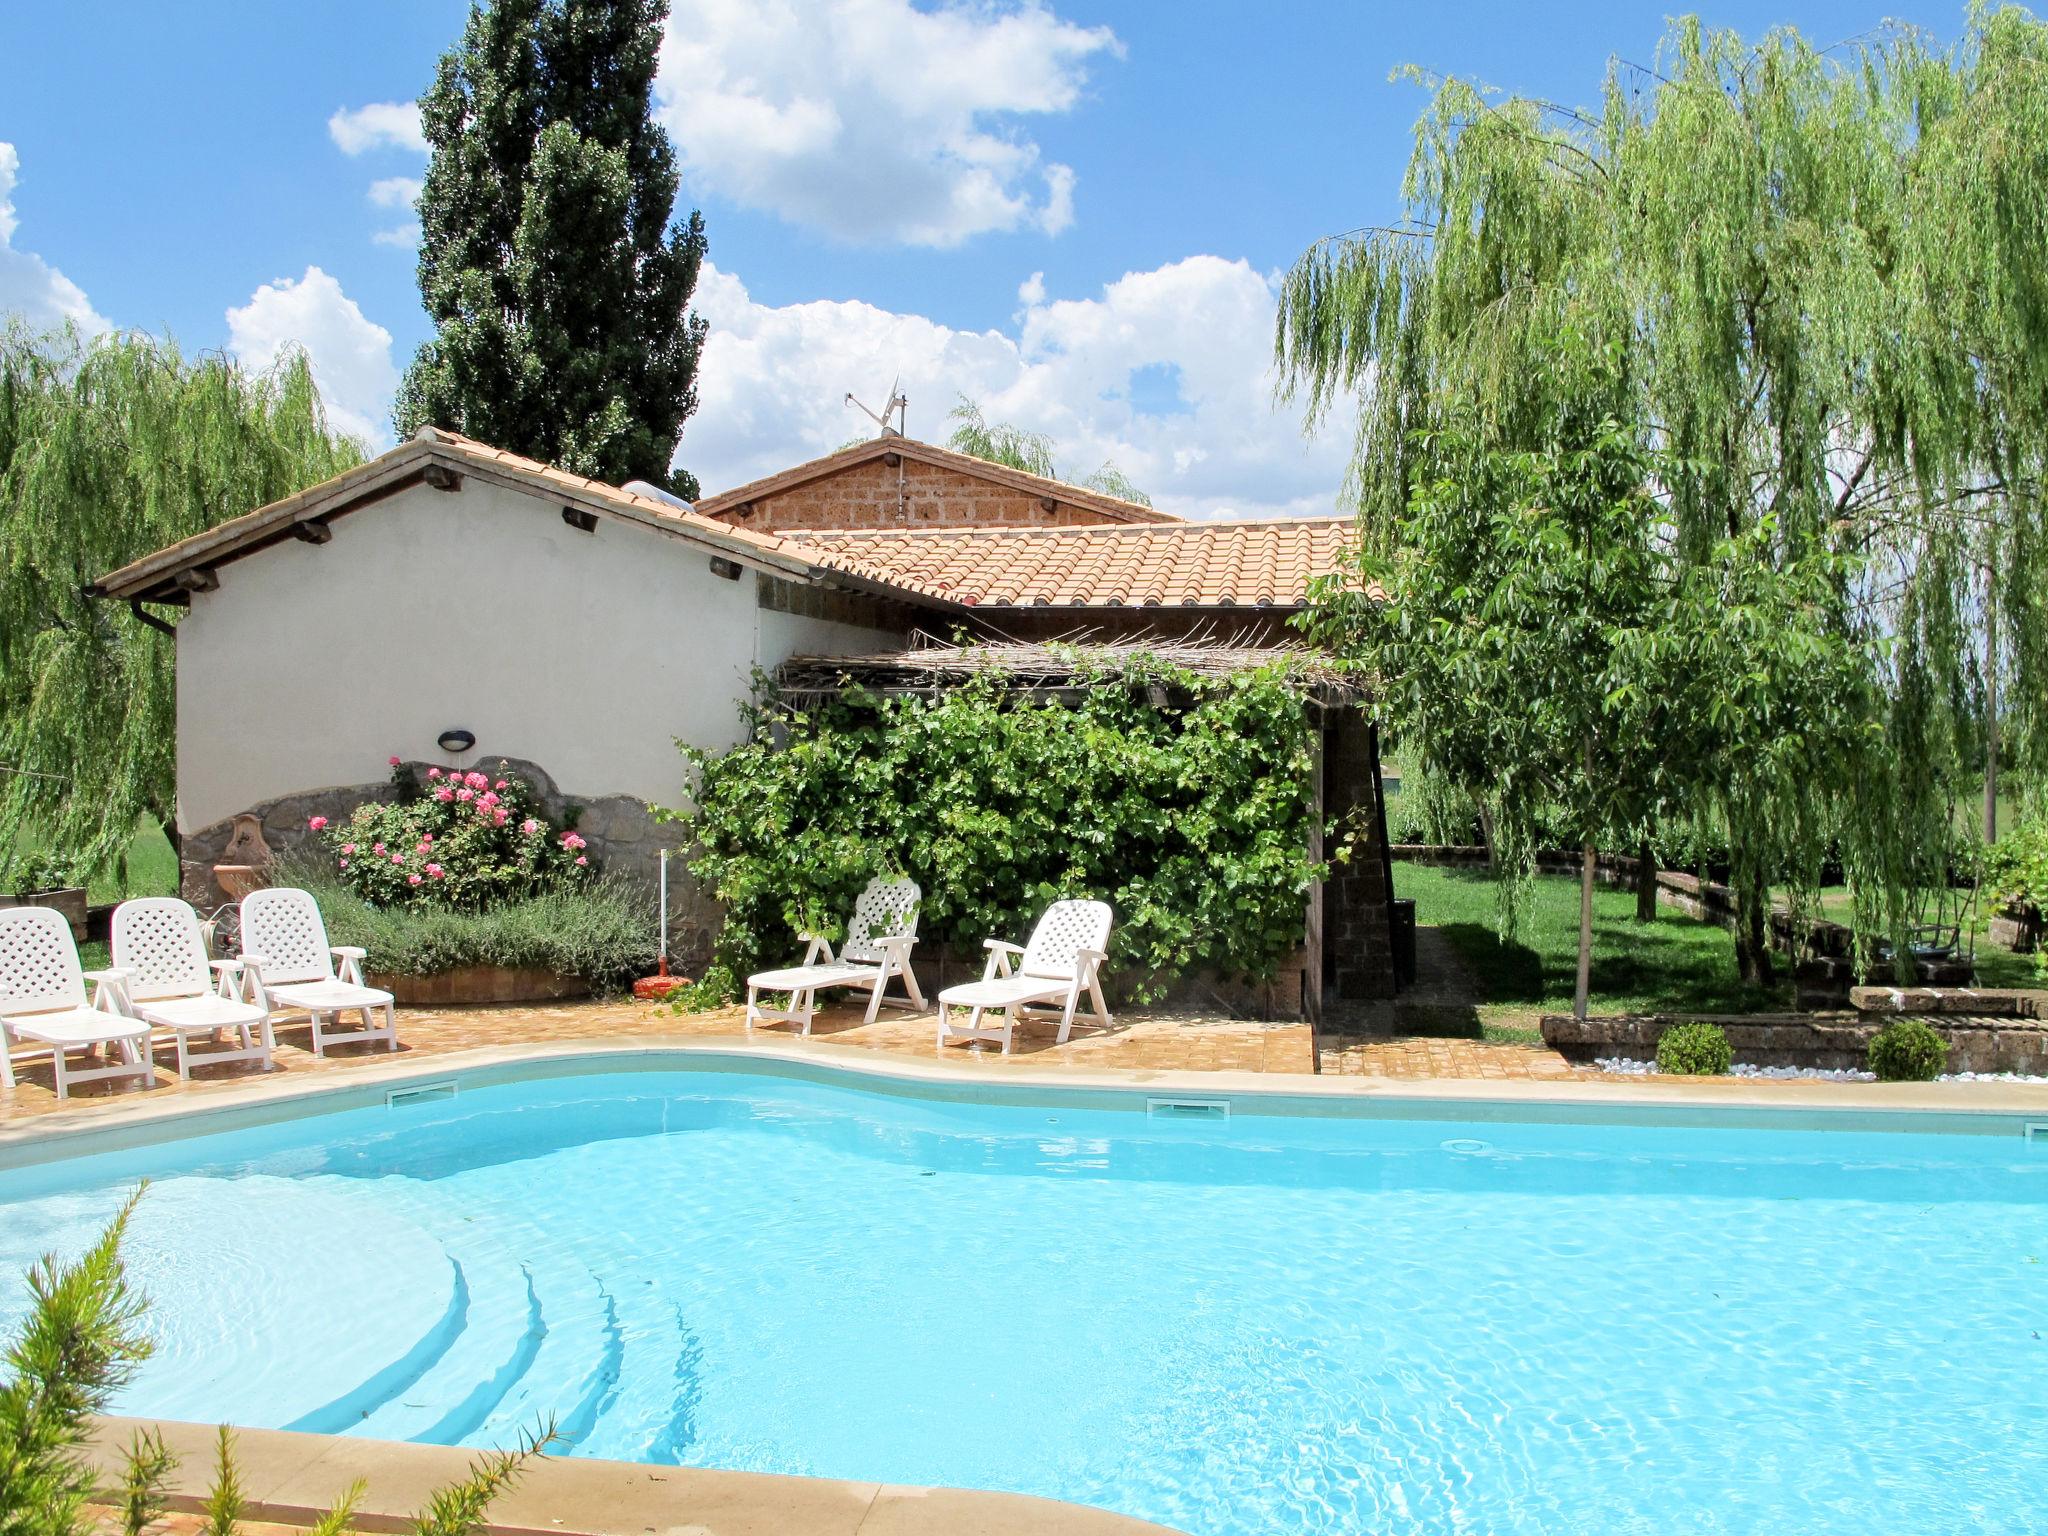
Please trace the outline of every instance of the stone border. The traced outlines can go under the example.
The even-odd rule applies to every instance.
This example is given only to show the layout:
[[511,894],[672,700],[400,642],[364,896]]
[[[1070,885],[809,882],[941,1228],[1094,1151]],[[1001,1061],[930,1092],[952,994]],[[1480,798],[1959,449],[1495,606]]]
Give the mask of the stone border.
[[[1027,1495],[542,1456],[493,1504],[485,1529],[503,1536],[645,1536],[648,1531],[693,1536],[1046,1536],[1179,1536],[1171,1528],[1101,1509]],[[351,1528],[365,1532],[406,1532],[432,1491],[465,1475],[478,1452],[467,1449],[271,1430],[238,1429],[234,1441],[250,1520],[309,1525],[359,1478],[367,1485]],[[215,1426],[108,1416],[98,1420],[87,1455],[106,1492],[116,1490],[122,1451],[141,1427],[158,1429],[180,1461],[170,1480],[170,1508],[198,1512],[215,1466]]]
[[1725,1031],[1736,1063],[1753,1066],[1860,1070],[1866,1066],[1869,1042],[1895,1017],[1916,1016],[1940,1034],[1949,1047],[1946,1071],[2031,1076],[2048,1075],[2048,1025],[2031,1016],[1943,1015],[1931,1012],[1880,1016],[1869,1014],[1639,1015],[1593,1016],[1583,1020],[1567,1015],[1543,1015],[1540,1024],[1544,1043],[1573,1063],[1588,1064],[1605,1057],[1654,1060],[1659,1040],[1668,1029],[1687,1022],[1709,1022]]
[[648,1070],[704,1069],[789,1078],[940,1102],[1072,1107],[1145,1114],[1149,1097],[1179,1094],[1231,1103],[1247,1114],[1311,1117],[1417,1119],[1504,1123],[1582,1123],[1687,1128],[2009,1135],[2048,1121],[2048,1085],[2009,1083],[1847,1083],[1723,1078],[1502,1080],[1338,1078],[1238,1071],[1054,1070],[982,1065],[969,1058],[928,1064],[884,1059],[854,1047],[595,1037],[577,1041],[484,1046],[418,1061],[383,1056],[366,1059],[359,1071],[307,1081],[235,1080],[206,1095],[150,1104],[133,1095],[0,1124],[0,1172],[324,1113],[380,1106],[396,1088],[458,1080],[476,1088],[535,1079]]

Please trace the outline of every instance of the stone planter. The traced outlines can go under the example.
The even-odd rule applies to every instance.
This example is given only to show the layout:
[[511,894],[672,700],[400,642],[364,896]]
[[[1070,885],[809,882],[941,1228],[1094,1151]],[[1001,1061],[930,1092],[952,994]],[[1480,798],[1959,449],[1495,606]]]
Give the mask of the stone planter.
[[88,906],[86,887],[73,887],[36,892],[22,892],[0,896],[0,908],[35,906],[52,908],[65,916],[70,925],[75,941],[83,942],[87,935]]
[[397,1004],[403,1007],[468,1006],[549,1002],[588,996],[591,989],[584,979],[540,968],[480,965],[461,968],[429,976],[369,975],[368,984],[391,992]]
[[[1812,1067],[1831,1070],[1865,1067],[1869,1041],[1888,1020],[1860,1013],[1694,1016],[1723,1027],[1737,1063],[1764,1066]],[[1925,1020],[1949,1045],[1946,1072],[2013,1072],[2037,1076],[2048,1072],[2048,1025],[2030,1011],[2006,1016],[1971,1015]],[[1614,1056],[1653,1061],[1659,1038],[1667,1028],[1689,1020],[1688,1016],[1595,1016],[1581,1022],[1568,1016],[1544,1015],[1540,1026],[1545,1043],[1575,1064]]]

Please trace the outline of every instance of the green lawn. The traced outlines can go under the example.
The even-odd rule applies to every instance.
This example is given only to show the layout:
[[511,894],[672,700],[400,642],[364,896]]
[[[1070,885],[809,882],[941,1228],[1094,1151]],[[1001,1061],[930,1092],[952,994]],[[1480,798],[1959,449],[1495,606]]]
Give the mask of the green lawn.
[[[88,900],[95,905],[112,904],[131,897],[177,894],[179,884],[177,859],[161,827],[151,818],[140,819],[128,850],[125,883],[113,872],[90,882]],[[112,962],[105,942],[90,942],[80,946],[81,961],[88,969],[105,967]],[[35,841],[24,837],[22,844],[30,849],[36,846]]]
[[[152,818],[144,817],[139,820],[127,854],[127,877],[125,883],[113,872],[90,882],[89,899],[95,905],[114,903],[131,897],[176,894],[178,887],[178,869],[176,857],[161,827]],[[24,836],[17,845],[26,852],[39,846],[39,839]]]
[[[1537,1014],[1570,1010],[1575,985],[1579,891],[1575,879],[1540,875],[1533,880],[1522,928],[1512,944],[1499,940],[1495,880],[1489,872],[1437,868],[1402,862],[1395,865],[1396,895],[1416,900],[1418,924],[1436,926],[1477,977],[1479,1015],[1490,1036],[1533,1024]],[[1633,893],[1595,888],[1590,1006],[1596,1012],[1741,1012],[1788,1007],[1789,988],[1762,989],[1745,985],[1738,978],[1731,937],[1718,927],[1664,911],[1647,925],[1635,922]]]

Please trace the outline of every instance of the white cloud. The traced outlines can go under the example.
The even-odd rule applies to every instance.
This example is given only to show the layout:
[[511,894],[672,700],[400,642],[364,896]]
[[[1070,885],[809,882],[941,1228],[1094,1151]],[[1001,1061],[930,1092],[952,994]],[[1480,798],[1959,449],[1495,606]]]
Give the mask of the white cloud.
[[1027,115],[1065,113],[1080,99],[1090,58],[1123,52],[1111,29],[1066,23],[1037,1],[948,0],[934,9],[918,9],[907,0],[680,0],[671,17],[662,51],[657,97],[692,186],[853,242],[952,246],[980,233],[1031,227],[1056,235],[1073,220],[1074,172],[1064,164],[1043,162],[1038,145],[1018,129]]
[[11,198],[21,164],[14,144],[0,141],[0,312],[19,313],[36,330],[53,329],[68,320],[88,335],[110,329],[109,322],[94,310],[84,292],[73,282],[34,253],[14,249],[12,239],[19,221]]
[[423,190],[423,182],[417,178],[394,176],[376,180],[370,185],[367,196],[372,204],[379,207],[411,209]]
[[377,148],[388,147],[425,154],[428,148],[424,136],[416,103],[373,103],[358,108],[337,110],[328,120],[329,135],[344,154],[355,156]]
[[227,310],[228,347],[250,365],[267,366],[293,345],[306,351],[331,425],[376,450],[390,445],[389,413],[399,376],[391,355],[391,333],[367,319],[334,278],[317,266],[309,266],[301,279],[280,279],[257,288],[246,306]]
[[[1035,274],[1018,289],[1026,307],[1014,331],[963,331],[855,301],[820,301],[777,307],[756,304],[736,277],[706,265],[694,306],[712,325],[701,365],[699,410],[686,427],[679,459],[715,492],[832,450],[868,426],[843,400],[847,391],[878,405],[895,378],[909,398],[911,435],[943,443],[946,413],[964,393],[989,417],[1052,436],[1063,473],[1079,478],[1112,460],[1161,507],[1184,516],[1331,513],[1348,454],[1348,433],[1336,429],[1304,441],[1298,410],[1274,404],[1271,353],[1275,300],[1272,280],[1241,261],[1200,255],[1117,280],[1092,299],[1046,301],[1043,278]],[[1141,372],[1151,387],[1133,390]]]
[[375,244],[416,251],[422,238],[422,227],[417,221],[377,229],[371,236],[371,241]]

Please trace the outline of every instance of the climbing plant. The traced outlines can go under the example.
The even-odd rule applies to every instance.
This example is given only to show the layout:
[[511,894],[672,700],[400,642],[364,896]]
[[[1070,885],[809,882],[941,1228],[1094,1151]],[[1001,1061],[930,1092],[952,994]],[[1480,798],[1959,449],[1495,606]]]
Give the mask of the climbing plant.
[[990,936],[1021,939],[1046,903],[1061,897],[1101,897],[1116,909],[1112,964],[1147,992],[1168,974],[1203,968],[1262,977],[1302,940],[1305,894],[1318,869],[1309,858],[1312,735],[1297,679],[1283,669],[1213,679],[1142,661],[1127,667],[1083,675],[1071,702],[1017,695],[991,675],[936,695],[882,697],[855,689],[816,709],[785,710],[770,696],[752,711],[751,739],[725,754],[684,747],[699,784],[691,807],[671,813],[700,847],[691,867],[724,907],[717,959],[738,975],[794,952],[796,933],[819,914],[843,914],[869,877],[902,871],[923,887],[922,937],[971,947]]
[[[2048,747],[2048,525],[2040,490],[2048,443],[2048,272],[2037,256],[2048,218],[2048,28],[2018,8],[1982,6],[1953,48],[1896,24],[1829,50],[1782,29],[1754,43],[1680,19],[1649,66],[1611,63],[1599,105],[1584,110],[1410,72],[1430,89],[1395,219],[1317,243],[1284,279],[1275,344],[1287,385],[1316,417],[1358,401],[1352,483],[1369,546],[1388,551],[1415,492],[1442,475],[1441,429],[1453,423],[1504,451],[1533,451],[1576,382],[1546,365],[1562,330],[1616,359],[1624,392],[1615,416],[1654,455],[1674,591],[1698,599],[1659,643],[1711,667],[1684,696],[1714,750],[1687,765],[1732,842],[1743,951],[1751,966],[1772,879],[1806,885],[1829,832],[1839,836],[1861,932],[1902,935],[1916,890],[1944,878],[1959,800],[1979,783],[1989,673],[2007,704],[1995,723],[2036,784]],[[1838,663],[1855,685],[1829,690],[1800,668]],[[1802,762],[1808,731],[1830,744]],[[1796,619],[1795,645],[1771,626]]]
[[125,606],[91,599],[91,583],[144,554],[304,488],[360,462],[360,447],[330,430],[302,354],[260,372],[219,354],[187,358],[173,343],[142,335],[38,335],[0,322],[0,863],[25,827],[87,873],[107,870],[121,858],[140,814],[174,825],[175,769],[173,646],[168,635],[139,621]]

